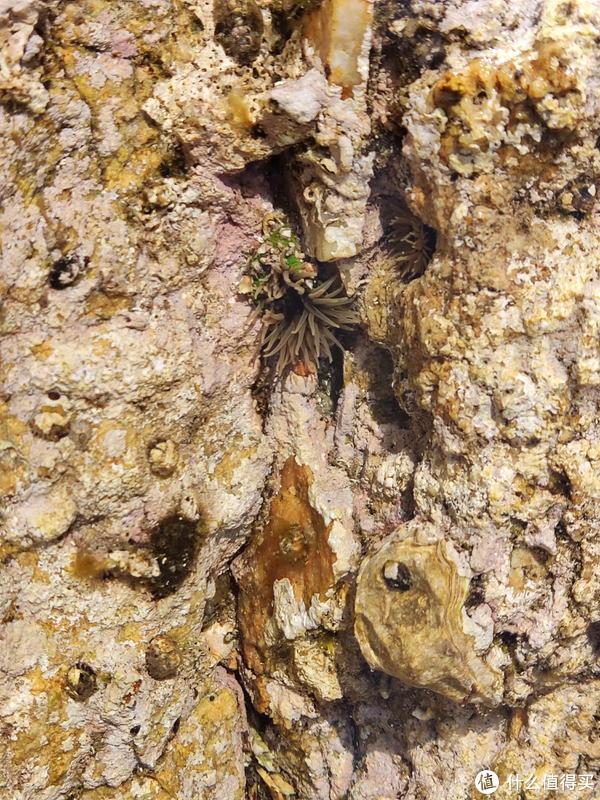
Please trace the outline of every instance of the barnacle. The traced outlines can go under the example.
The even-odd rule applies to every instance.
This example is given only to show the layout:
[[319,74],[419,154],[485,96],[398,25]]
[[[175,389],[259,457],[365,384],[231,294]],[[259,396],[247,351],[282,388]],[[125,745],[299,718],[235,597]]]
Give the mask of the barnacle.
[[250,260],[245,291],[252,295],[256,308],[251,318],[253,323],[260,316],[263,326],[257,351],[267,358],[276,357],[275,372],[280,375],[287,366],[301,362],[309,369],[315,369],[321,356],[332,360],[332,346],[343,348],[334,331],[350,330],[359,319],[352,307],[354,301],[344,294],[344,288],[337,274],[325,280],[320,280],[315,266],[305,260],[297,238],[290,228],[281,223],[283,218],[270,214],[264,225],[265,240]]
[[400,212],[392,218],[386,243],[395,261],[399,267],[401,277],[408,282],[423,274],[435,250],[435,232],[408,212]]
[[62,399],[59,394],[59,401],[53,401],[52,398],[45,399],[36,409],[30,424],[33,434],[48,441],[57,441],[64,437],[68,434],[71,421],[70,404],[66,398]]
[[65,687],[67,692],[74,700],[83,701],[89,699],[97,689],[97,685],[96,674],[93,668],[84,662],[79,661],[68,669],[65,680]]
[[48,277],[49,284],[53,290],[62,290],[74,284],[84,271],[87,266],[89,259],[77,253],[71,253],[58,259],[53,265]]
[[308,545],[306,535],[301,525],[297,523],[292,523],[287,530],[284,531],[279,542],[279,550],[281,554],[291,562],[305,562],[308,549]]
[[175,471],[179,458],[176,444],[171,439],[164,439],[153,443],[149,449],[148,454],[149,465],[152,473],[160,477],[168,477]]
[[145,656],[146,667],[150,676],[157,680],[164,680],[174,678],[178,671],[182,661],[181,654],[177,645],[169,636],[160,634],[152,639],[147,648]]

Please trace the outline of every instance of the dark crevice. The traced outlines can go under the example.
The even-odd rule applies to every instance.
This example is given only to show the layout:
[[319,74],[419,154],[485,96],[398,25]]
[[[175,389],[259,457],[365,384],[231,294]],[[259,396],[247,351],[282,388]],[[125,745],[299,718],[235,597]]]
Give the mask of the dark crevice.
[[[333,416],[337,409],[340,396],[343,386],[343,353],[336,347],[332,352],[332,360],[330,362],[325,359],[320,359],[317,371],[317,390],[316,394],[317,402],[320,412],[325,416]],[[348,335],[341,340],[344,345],[347,345]]]
[[600,619],[589,624],[587,628],[586,633],[589,642],[594,654],[596,657],[600,656]]
[[465,606],[467,610],[474,608],[478,606],[485,601],[484,576],[480,574],[471,579],[469,590],[465,603]]

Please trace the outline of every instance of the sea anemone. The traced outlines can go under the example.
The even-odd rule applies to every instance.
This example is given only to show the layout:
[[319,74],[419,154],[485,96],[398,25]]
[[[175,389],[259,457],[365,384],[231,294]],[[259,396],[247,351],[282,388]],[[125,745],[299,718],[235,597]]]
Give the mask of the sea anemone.
[[436,236],[435,231],[424,224],[416,217],[406,210],[394,216],[391,221],[390,232],[386,238],[387,246],[399,268],[401,278],[408,282],[422,275],[435,252],[436,242]]
[[359,319],[352,307],[353,301],[345,295],[343,286],[338,274],[324,281],[319,278],[317,267],[305,258],[298,239],[282,216],[272,214],[267,217],[263,226],[264,240],[250,257],[240,291],[250,294],[256,305],[250,323],[260,318],[263,326],[257,352],[267,359],[275,359],[274,370],[279,375],[288,367],[301,362],[308,370],[315,370],[320,358],[332,359],[332,346],[342,348],[335,331],[350,330]]
[[331,348],[335,346],[343,349],[335,333],[338,330],[350,330],[358,321],[358,315],[352,308],[353,300],[343,294],[343,289],[339,277],[335,276],[301,293],[292,290],[286,294],[276,308],[267,308],[262,317],[263,326],[260,347],[263,357],[268,358],[276,356],[275,370],[277,374],[281,374],[287,366],[300,361],[307,366],[316,368],[319,358],[324,357],[331,361],[332,357]]

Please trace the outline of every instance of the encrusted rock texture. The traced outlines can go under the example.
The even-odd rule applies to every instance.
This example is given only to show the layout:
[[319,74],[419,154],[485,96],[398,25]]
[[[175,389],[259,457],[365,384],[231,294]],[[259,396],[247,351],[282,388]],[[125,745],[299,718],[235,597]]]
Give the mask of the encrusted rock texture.
[[[600,4],[597,0],[111,0],[1,0],[0,25],[0,796],[4,800],[469,800],[479,796],[476,773],[494,769],[501,781],[495,797],[544,800],[560,793],[582,800],[599,797],[600,729]],[[324,293],[332,280],[341,288],[318,308],[355,308],[340,331],[323,312],[301,317],[308,291]],[[287,351],[263,336],[289,316]],[[316,325],[329,326],[341,345],[327,352]],[[289,346],[302,333],[314,349]]]

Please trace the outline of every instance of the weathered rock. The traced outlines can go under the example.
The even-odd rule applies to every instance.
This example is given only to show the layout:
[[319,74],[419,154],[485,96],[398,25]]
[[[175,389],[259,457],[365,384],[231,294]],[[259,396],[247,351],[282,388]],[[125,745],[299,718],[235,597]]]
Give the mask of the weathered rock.
[[[496,797],[551,798],[560,790],[582,800],[598,797],[600,670],[599,420],[600,10],[595,0],[409,0],[190,1],[8,0],[0,5],[0,702],[2,800],[392,800],[476,797],[476,773],[493,768],[502,782]],[[265,331],[279,333],[269,350],[287,354],[278,373],[259,354]],[[262,307],[259,300],[292,284],[298,307]],[[301,336],[320,337],[327,323],[328,343],[313,359]],[[301,294],[319,298],[311,326]]]

